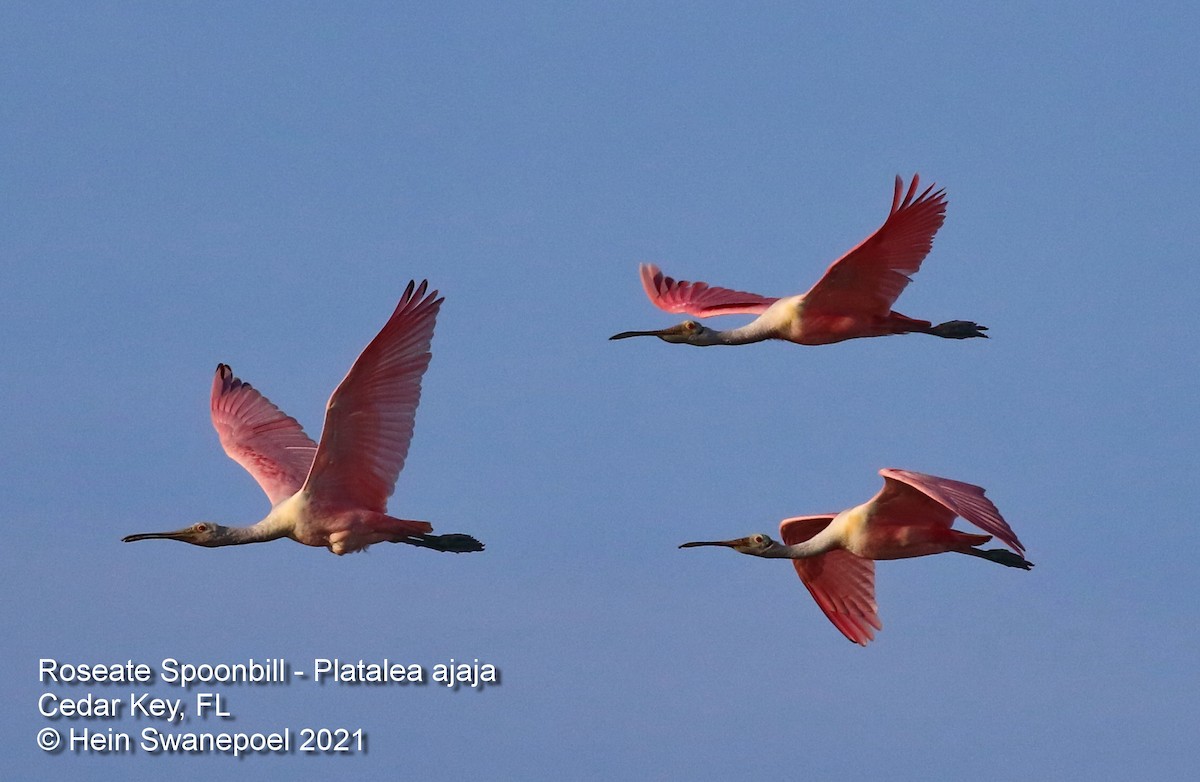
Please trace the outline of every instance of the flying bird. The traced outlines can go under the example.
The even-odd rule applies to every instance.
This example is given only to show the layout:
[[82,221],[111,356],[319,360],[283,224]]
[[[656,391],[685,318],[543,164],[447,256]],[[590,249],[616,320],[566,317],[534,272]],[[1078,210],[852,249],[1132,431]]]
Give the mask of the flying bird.
[[[700,541],[684,543],[679,547],[721,546],[758,557],[791,559],[800,578],[831,622],[851,641],[865,646],[881,628],[874,591],[874,560],[907,558],[950,552],[966,554],[1027,571],[1034,566],[1024,558],[1024,547],[980,486],[905,470],[887,468],[880,470],[885,486],[871,501],[837,513],[784,519],[780,526],[781,544],[762,533],[728,541]],[[950,527],[957,515],[973,523],[989,534],[966,533]],[[1012,549],[979,549],[994,537]]]
[[285,414],[257,390],[236,377],[228,365],[217,365],[210,402],[213,423],[225,452],[248,471],[266,493],[273,506],[266,518],[247,527],[227,527],[204,520],[174,532],[134,534],[123,538],[124,543],[150,539],[176,540],[207,547],[255,543],[286,537],[306,545],[324,547],[339,555],[362,550],[373,543],[394,542],[457,553],[483,550],[481,542],[466,534],[433,535],[429,522],[395,518],[386,514],[387,501],[407,456],[420,394],[421,379],[432,357],[429,351],[437,313],[443,300],[423,282],[418,286],[411,281],[387,323],[360,355],[328,401],[320,445],[312,441],[295,419]]
[[736,345],[778,339],[805,345],[830,344],[854,338],[910,333],[923,333],[951,339],[986,337],[986,328],[970,321],[954,320],[936,325],[900,314],[891,308],[931,249],[933,237],[944,221],[946,204],[945,192],[928,187],[917,196],[919,177],[915,175],[906,192],[901,178],[897,176],[891,211],[881,227],[830,266],[826,273],[807,293],[783,298],[774,298],[667,277],[653,264],[640,265],[642,283],[652,303],[669,313],[685,313],[699,318],[730,314],[758,315],[754,321],[735,329],[718,331],[689,319],[674,327],[658,330],[621,332],[609,338],[613,340],[639,336],[655,336],[665,341],[699,346]]

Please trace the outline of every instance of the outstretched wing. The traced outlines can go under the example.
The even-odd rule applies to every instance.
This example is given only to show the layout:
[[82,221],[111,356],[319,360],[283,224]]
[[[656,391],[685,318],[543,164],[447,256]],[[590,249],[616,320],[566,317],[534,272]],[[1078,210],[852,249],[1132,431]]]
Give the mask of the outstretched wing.
[[267,495],[273,505],[297,492],[303,484],[312,464],[317,447],[294,418],[286,415],[251,385],[235,377],[229,365],[219,364],[214,377],[210,403],[212,421],[225,452],[251,474]]
[[823,277],[805,294],[806,310],[836,314],[883,317],[889,313],[892,305],[910,281],[910,275],[915,274],[931,248],[934,235],[944,222],[947,203],[944,190],[933,191],[932,185],[914,198],[920,178],[915,174],[906,194],[902,179],[897,176],[891,213],[880,228],[830,266]]
[[[792,560],[798,575],[826,616],[851,641],[864,646],[873,639],[876,630],[883,629],[878,616],[874,590],[874,562],[841,549],[836,549],[814,557]],[[780,533],[784,544],[792,545],[809,539],[825,528],[834,519],[833,515],[791,517],[781,522]]]
[[751,293],[710,286],[703,282],[678,281],[663,274],[659,268],[652,264],[640,264],[640,273],[643,285],[649,298],[658,307],[670,313],[685,313],[701,318],[715,315],[734,314],[760,314],[777,300]]
[[886,468],[879,471],[885,479],[885,486],[873,500],[872,523],[910,523],[914,517],[939,521],[948,527],[957,515],[974,524],[1020,554],[1024,555],[1024,548],[1014,531],[1002,517],[996,507],[986,496],[983,488],[967,483],[905,470]]
[[329,400],[321,439],[304,491],[321,502],[383,512],[407,456],[420,394],[421,379],[431,359],[429,349],[441,301],[436,290],[426,295],[427,281],[417,286],[411,281],[390,319],[359,356]]

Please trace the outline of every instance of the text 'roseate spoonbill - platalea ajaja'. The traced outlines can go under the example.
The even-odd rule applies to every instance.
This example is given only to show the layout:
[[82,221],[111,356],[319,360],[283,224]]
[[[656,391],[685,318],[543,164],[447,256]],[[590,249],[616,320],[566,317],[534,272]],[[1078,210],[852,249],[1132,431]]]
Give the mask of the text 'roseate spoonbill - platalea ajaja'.
[[288,537],[305,545],[325,547],[339,555],[362,550],[374,543],[397,542],[449,552],[482,551],[483,545],[465,534],[432,535],[429,522],[399,519],[386,515],[386,505],[409,449],[422,376],[431,360],[429,349],[441,300],[423,281],[418,287],[411,281],[390,319],[360,355],[328,401],[320,445],[311,441],[297,421],[282,412],[256,389],[236,378],[228,365],[218,365],[211,394],[211,417],[226,453],[250,472],[274,504],[265,519],[247,527],[227,527],[204,521],[178,531],[130,535],[122,540],[171,539],[208,547],[253,543]]
[[830,266],[823,277],[805,294],[777,299],[713,286],[700,282],[676,281],[651,264],[640,265],[641,280],[652,303],[668,312],[689,314],[699,318],[728,314],[758,314],[756,320],[739,328],[719,332],[691,320],[667,329],[623,332],[609,338],[614,340],[638,336],[656,336],[665,341],[701,346],[746,344],[775,338],[805,345],[829,344],[855,338],[919,332],[952,339],[984,337],[986,328],[970,321],[953,320],[934,326],[928,321],[913,319],[890,309],[930,250],[934,236],[944,221],[946,202],[944,190],[933,191],[933,185],[916,196],[919,179],[915,174],[906,193],[901,178],[897,176],[891,213],[878,230]]
[[[882,469],[885,487],[867,503],[833,514],[788,518],[780,523],[781,544],[763,533],[728,541],[701,541],[682,544],[680,548],[703,546],[726,546],[742,553],[767,558],[792,559],[798,575],[829,619],[849,640],[865,646],[881,627],[874,595],[874,560],[907,558],[949,552],[959,552],[1028,571],[1034,565],[1023,558],[1024,547],[980,486],[899,469]],[[955,516],[961,516],[990,534],[984,535],[966,533],[950,528]],[[1012,549],[976,549],[994,536]]]

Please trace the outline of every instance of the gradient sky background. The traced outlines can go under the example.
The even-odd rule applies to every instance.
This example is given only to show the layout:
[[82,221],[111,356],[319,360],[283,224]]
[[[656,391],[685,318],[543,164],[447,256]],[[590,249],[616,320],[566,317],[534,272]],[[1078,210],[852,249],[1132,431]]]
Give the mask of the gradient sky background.
[[[1198,89],[1200,14],[1193,4],[701,4],[461,4],[201,3],[0,4],[0,263],[3,420],[3,743],[5,779],[401,779],[1056,778],[1180,778],[1196,770],[1200,647],[1196,558]],[[121,536],[194,522],[253,523],[268,511],[257,485],[219,449],[206,405],[214,366],[225,361],[317,436],[327,396],[391,311],[409,279],[427,277],[445,296],[409,459],[390,509],[486,541],[485,555],[455,556],[397,546],[341,558],[288,542],[213,551],[171,543],[121,544]],[[503,684],[479,693],[430,687],[221,687],[240,731],[362,726],[370,753],[353,757],[46,756],[35,747],[40,656],[75,662],[235,662],[281,656],[304,668],[317,656],[423,663],[477,658],[501,667]],[[994,339],[953,342],[913,335],[809,349],[781,343],[704,351],[650,340],[608,343],[610,333],[678,322],[645,300],[635,265],[651,259],[672,275],[776,296],[800,292],[886,217],[894,175],[916,172],[949,191],[948,221],[897,309],[916,318],[979,320]],[[866,650],[849,644],[821,614],[787,563],[675,546],[687,540],[775,531],[780,517],[845,508],[873,495],[886,465],[982,483],[1029,548],[1030,574],[954,555],[880,564],[876,581],[884,630]],[[129,686],[58,689],[124,698]],[[147,722],[75,723],[138,732]]]

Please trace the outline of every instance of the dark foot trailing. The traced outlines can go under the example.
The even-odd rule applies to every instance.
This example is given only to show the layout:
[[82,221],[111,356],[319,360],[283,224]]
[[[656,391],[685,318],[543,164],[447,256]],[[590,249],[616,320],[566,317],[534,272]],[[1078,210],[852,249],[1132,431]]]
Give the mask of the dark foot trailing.
[[979,325],[971,321],[955,320],[942,323],[930,328],[927,333],[950,339],[962,339],[979,337],[986,338],[989,336],[983,332],[987,331],[987,327]]
[[472,536],[465,534],[451,534],[439,535],[426,534],[410,536],[403,541],[409,544],[445,552],[458,553],[476,552],[484,550],[484,545]]
[[1032,569],[1034,565],[1019,555],[1006,549],[993,549],[985,550],[972,548],[963,552],[982,558],[1010,567],[1026,570]]

